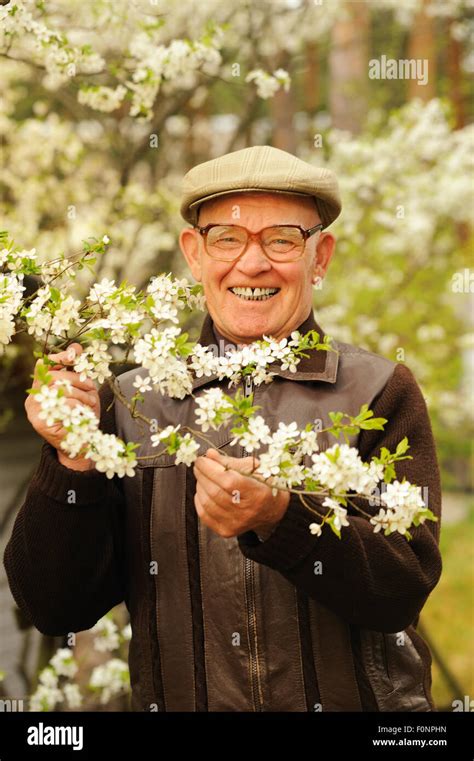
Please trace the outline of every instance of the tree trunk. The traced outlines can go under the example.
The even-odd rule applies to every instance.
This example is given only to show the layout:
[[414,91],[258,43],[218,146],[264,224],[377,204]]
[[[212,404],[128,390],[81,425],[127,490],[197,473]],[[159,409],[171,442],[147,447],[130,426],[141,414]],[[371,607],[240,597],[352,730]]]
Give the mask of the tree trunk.
[[427,61],[428,72],[426,84],[420,84],[418,78],[412,78],[408,80],[408,99],[418,98],[425,102],[429,101],[436,96],[436,52],[434,23],[433,18],[426,13],[426,7],[428,4],[428,0],[423,0],[423,4],[421,10],[416,14],[411,33],[408,46],[408,58],[417,61]]
[[332,121],[334,127],[356,133],[360,132],[367,114],[368,100],[368,48],[370,21],[370,9],[366,3],[356,3],[348,1],[344,4],[342,16],[333,26],[329,59],[330,83],[329,98]]
[[304,81],[304,100],[306,112],[313,115],[317,110],[320,103],[320,65],[317,45],[314,43],[308,43],[306,47],[306,67]]
[[[297,136],[295,133],[295,127],[293,122],[295,110],[294,96],[292,88],[287,91],[281,89],[274,95],[270,102],[271,116],[273,123],[273,134],[272,143],[274,147],[287,151],[294,154],[297,152]],[[287,55],[283,58],[280,58],[277,68],[283,68],[288,71],[289,59]]]
[[449,26],[449,36],[447,48],[447,61],[446,63],[449,86],[449,94],[453,106],[455,118],[455,125],[456,129],[460,129],[465,126],[465,106],[462,91],[462,77],[461,60],[462,52],[460,42],[451,35],[451,26],[453,19]]

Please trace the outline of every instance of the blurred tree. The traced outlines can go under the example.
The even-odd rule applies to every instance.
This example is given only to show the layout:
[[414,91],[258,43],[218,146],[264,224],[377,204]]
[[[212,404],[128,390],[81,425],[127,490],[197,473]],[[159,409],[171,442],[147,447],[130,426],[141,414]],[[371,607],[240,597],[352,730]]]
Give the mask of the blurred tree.
[[304,107],[307,113],[314,114],[321,104],[321,82],[320,84],[321,71],[318,46],[315,42],[311,42],[306,45],[305,54],[306,64],[304,80]]
[[[183,223],[178,213],[180,178],[191,165],[217,154],[250,144],[271,142],[319,164],[325,156],[341,177],[345,209],[336,229],[340,244],[326,287],[316,302],[333,333],[391,357],[403,346],[433,405],[440,409],[439,435],[456,435],[464,409],[460,392],[460,352],[469,350],[457,304],[463,297],[452,294],[451,277],[469,264],[472,144],[470,126],[454,132],[441,104],[436,101],[388,116],[406,97],[406,81],[368,79],[368,56],[406,56],[408,36],[415,55],[424,55],[420,40],[423,19],[439,30],[431,61],[444,41],[450,51],[441,71],[431,68],[431,74],[449,76],[452,87],[443,84],[448,99],[453,98],[456,127],[470,122],[473,83],[467,77],[472,15],[465,0],[411,2],[409,7],[392,0],[364,4],[338,0],[320,5],[301,0],[242,1],[232,8],[218,0],[205,2],[161,0],[159,8],[147,2],[57,0],[53,6],[18,0],[0,5],[0,49],[3,85],[0,125],[3,152],[0,170],[0,213],[12,237],[22,246],[37,249],[39,258],[78,251],[84,238],[109,234],[113,244],[99,263],[99,277],[128,279],[141,288],[152,273],[173,271],[178,276],[186,270],[176,242]],[[92,276],[85,269],[77,278],[77,291],[86,291]],[[431,347],[434,340],[439,353],[452,351],[441,371]],[[358,135],[346,140],[337,127]],[[287,91],[286,69],[295,81]],[[322,135],[322,145],[315,145],[314,134]]]
[[465,105],[462,90],[462,48],[460,40],[456,36],[456,21],[450,18],[448,27],[449,31],[448,37],[446,66],[448,78],[449,96],[453,104],[455,120],[455,125],[458,129],[464,127],[466,123],[465,112]]
[[[273,131],[272,145],[283,150],[293,153],[297,153],[298,147],[298,136],[294,126],[295,104],[295,95],[292,89],[286,91],[283,89],[276,93],[271,102],[271,112]],[[290,65],[288,53],[280,58],[278,68],[288,69]]]
[[437,54],[436,55],[434,20],[432,15],[427,11],[431,0],[422,0],[422,4],[415,16],[409,40],[408,51],[408,58],[417,61],[427,61],[428,72],[427,83],[421,84],[419,78],[412,78],[408,80],[408,99],[417,98],[427,102],[436,96]]
[[370,20],[370,9],[366,3],[355,3],[347,0],[332,30],[329,63],[330,68],[329,99],[332,122],[335,127],[355,133],[360,132],[367,114],[368,98],[368,44]]

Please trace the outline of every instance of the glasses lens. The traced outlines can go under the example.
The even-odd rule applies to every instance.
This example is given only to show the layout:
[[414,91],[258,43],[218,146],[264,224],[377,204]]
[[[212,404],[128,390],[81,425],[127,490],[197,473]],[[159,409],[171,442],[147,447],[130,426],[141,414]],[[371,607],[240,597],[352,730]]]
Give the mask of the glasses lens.
[[298,228],[282,226],[276,226],[263,231],[262,241],[265,249],[271,257],[284,259],[298,255],[304,247],[304,239],[302,233]]
[[227,257],[230,259],[237,257],[243,249],[247,241],[247,234],[245,229],[235,226],[215,226],[210,229],[207,235],[207,248],[210,255],[214,255],[223,258]]

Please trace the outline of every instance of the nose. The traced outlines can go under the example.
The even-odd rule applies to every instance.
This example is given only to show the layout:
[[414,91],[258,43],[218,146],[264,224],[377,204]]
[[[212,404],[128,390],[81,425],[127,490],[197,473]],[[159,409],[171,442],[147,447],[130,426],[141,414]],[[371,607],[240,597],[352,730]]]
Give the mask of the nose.
[[249,276],[255,276],[261,272],[269,271],[272,267],[270,260],[265,255],[258,241],[253,240],[249,242],[248,247],[244,254],[236,263],[235,268]]

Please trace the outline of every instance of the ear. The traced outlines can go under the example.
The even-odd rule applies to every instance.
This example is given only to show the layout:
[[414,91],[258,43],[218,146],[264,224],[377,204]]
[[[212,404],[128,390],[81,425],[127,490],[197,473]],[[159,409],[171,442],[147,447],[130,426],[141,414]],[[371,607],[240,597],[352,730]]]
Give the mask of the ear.
[[318,277],[322,279],[324,278],[328,268],[335,249],[336,241],[335,237],[330,233],[321,233],[320,237],[317,244],[313,265],[313,278]]
[[179,243],[181,250],[196,281],[200,282],[202,278],[201,257],[201,250],[200,243],[197,231],[191,228],[185,228],[181,233],[179,239]]

